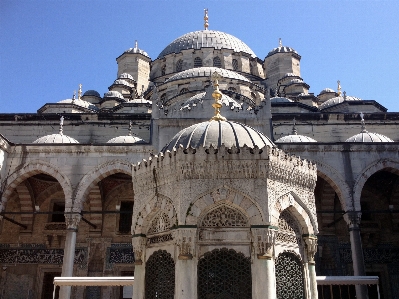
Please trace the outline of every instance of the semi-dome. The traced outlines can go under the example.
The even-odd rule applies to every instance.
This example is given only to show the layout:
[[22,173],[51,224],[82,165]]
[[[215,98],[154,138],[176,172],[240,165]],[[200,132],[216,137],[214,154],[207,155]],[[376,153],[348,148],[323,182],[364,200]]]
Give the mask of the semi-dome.
[[[201,103],[206,96],[206,92],[204,92],[195,95],[191,97],[183,103],[182,102],[180,110],[186,110],[186,109],[190,110],[192,106],[193,107],[196,106]],[[241,104],[240,104],[235,100],[228,96],[224,94],[222,94],[222,96],[220,100],[223,105],[229,107],[232,109],[238,108],[239,109],[241,108]]]
[[103,98],[104,100],[115,99],[123,100],[123,101],[125,100],[123,96],[120,92],[113,90],[114,91],[109,91],[105,93]]
[[162,151],[164,152],[168,150],[171,151],[175,148],[183,147],[184,148],[190,148],[208,147],[212,146],[216,148],[220,147],[223,143],[228,149],[234,146],[238,148],[245,145],[251,148],[257,147],[262,148],[268,145],[273,147],[275,146],[271,140],[262,133],[250,127],[243,124],[230,121],[216,121],[212,120],[192,125],[182,130],[174,136],[170,142],[166,145]]
[[49,144],[47,143],[54,144],[75,144],[80,143],[75,139],[73,138],[63,134],[61,131],[60,133],[48,135],[41,137],[34,141],[33,143],[42,144]]
[[271,103],[286,103],[293,102],[292,100],[284,97],[274,97],[270,99]]
[[345,101],[361,101],[361,99],[356,97],[349,96],[341,97],[343,96],[338,96],[328,100],[319,106],[319,108],[320,110],[325,109],[332,106],[339,104]]
[[394,142],[393,140],[386,136],[381,134],[368,132],[369,131],[362,131],[362,132],[351,137],[346,140],[345,142]]
[[96,91],[94,90],[88,90],[82,95],[85,96],[92,96],[96,97],[101,98],[100,94]]
[[164,82],[166,83],[182,79],[192,78],[199,77],[207,77],[209,78],[212,74],[216,72],[222,77],[225,79],[234,79],[243,81],[248,82],[250,82],[247,78],[236,72],[216,67],[197,67],[199,68],[194,68],[183,71],[178,73],[171,77],[167,80]]
[[142,142],[144,141],[140,138],[135,136],[129,135],[125,135],[127,136],[121,136],[115,137],[106,142],[109,143],[135,143]]
[[56,103],[61,104],[71,104],[79,106],[85,108],[97,111],[98,109],[96,106],[91,103],[90,102],[79,99],[64,99],[66,100],[62,100]]
[[201,30],[199,31],[191,32],[183,35],[171,42],[159,55],[157,59],[163,58],[165,56],[172,53],[178,53],[183,50],[190,49],[200,49],[204,47],[212,47],[216,49],[230,49],[236,52],[243,52],[249,54],[253,57],[256,57],[255,53],[243,42],[239,39],[229,34],[223,32],[211,30]]

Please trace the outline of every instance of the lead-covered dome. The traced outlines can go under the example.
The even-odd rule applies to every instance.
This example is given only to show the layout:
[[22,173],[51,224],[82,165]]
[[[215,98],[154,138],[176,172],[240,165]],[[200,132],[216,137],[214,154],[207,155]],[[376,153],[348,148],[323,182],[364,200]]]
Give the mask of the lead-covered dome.
[[345,142],[394,142],[393,140],[386,136],[381,134],[368,132],[369,131],[362,131],[362,132],[351,137],[346,140]]
[[140,138],[135,136],[129,135],[125,135],[127,136],[119,136],[111,139],[106,143],[114,143],[118,144],[127,143],[140,143],[145,142]]
[[356,97],[349,96],[341,97],[343,96],[338,96],[328,100],[319,106],[319,109],[322,110],[341,103],[347,101],[361,101],[361,99]]
[[185,148],[191,148],[208,147],[212,146],[215,148],[221,147],[223,143],[227,148],[235,147],[239,148],[245,145],[251,148],[257,147],[262,148],[268,145],[269,146],[275,147],[272,141],[262,133],[250,127],[243,124],[230,121],[212,121],[214,120],[195,124],[182,130],[174,136],[170,142],[166,145],[162,151],[164,152],[168,150],[171,151],[175,148],[181,147]]
[[78,144],[79,142],[75,139],[66,135],[64,135],[61,131],[60,133],[48,135],[41,137],[34,141],[33,143],[40,144]]
[[306,142],[317,142],[316,140],[307,136],[294,134],[292,135],[290,135],[284,136],[275,141],[277,143],[297,143]]
[[216,49],[230,49],[236,52],[242,52],[250,54],[252,57],[256,57],[255,53],[243,42],[239,39],[229,34],[223,32],[211,30],[201,30],[199,31],[191,32],[183,35],[173,41],[161,52],[157,58],[158,59],[162,58],[167,55],[173,53],[178,53],[183,50],[190,49],[199,49],[203,47],[212,47]]
[[91,103],[90,102],[79,99],[64,99],[66,100],[62,100],[56,103],[61,104],[71,104],[79,106],[85,108],[95,111],[99,110],[98,109],[96,106]]

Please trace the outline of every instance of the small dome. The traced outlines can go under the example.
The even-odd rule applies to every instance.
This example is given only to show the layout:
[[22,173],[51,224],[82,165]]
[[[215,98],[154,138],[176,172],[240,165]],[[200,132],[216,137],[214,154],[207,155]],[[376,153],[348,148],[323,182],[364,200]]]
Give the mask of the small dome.
[[103,98],[104,100],[109,99],[119,99],[124,101],[125,100],[123,96],[120,92],[116,91],[109,91],[105,93]]
[[297,50],[296,52],[293,48],[285,46],[282,46],[275,48],[269,52],[267,56],[265,57],[268,57],[273,55],[277,53],[296,53],[297,55]]
[[270,99],[271,101],[271,103],[286,103],[293,102],[292,100],[284,97],[274,97]]
[[96,106],[91,103],[90,102],[79,99],[67,99],[57,102],[59,104],[71,104],[79,106],[85,108],[97,111],[98,109]]
[[96,97],[101,98],[100,94],[96,91],[94,90],[88,90],[82,95],[85,96],[92,96]]
[[[206,96],[206,92],[202,92],[204,93],[197,94],[191,97],[182,104],[180,110],[191,109],[191,107],[196,106],[201,103]],[[222,96],[221,100],[222,104],[228,107],[230,107],[230,109],[238,108],[239,110],[242,106],[236,101],[230,97],[224,94],[222,94]]]
[[148,54],[148,53],[143,50],[142,50],[137,47],[137,43],[136,46],[134,48],[130,48],[123,53],[134,53],[141,54],[149,58],[150,58]]
[[53,134],[44,136],[39,138],[32,143],[41,144],[49,144],[47,143],[54,144],[75,144],[80,143],[75,139],[73,138],[68,136],[61,133],[57,133],[59,134]]
[[283,78],[288,77],[295,77],[298,76],[293,73],[286,73],[283,77]]
[[242,52],[250,54],[252,57],[256,57],[255,53],[243,42],[239,39],[229,34],[223,32],[210,30],[202,30],[188,33],[183,35],[173,41],[160,53],[157,59],[160,59],[169,54],[174,53],[179,53],[183,50],[190,49],[200,49],[204,47],[212,47],[216,49],[230,49],[236,52]]
[[117,78],[120,79],[128,79],[134,81],[135,81],[132,75],[131,75],[127,73],[123,73]]
[[127,136],[119,136],[111,139],[106,143],[135,143],[142,142],[144,141],[140,138],[135,136],[129,135],[125,135]]
[[113,85],[122,85],[130,87],[132,87],[132,83],[131,85],[128,81],[122,79],[118,79],[114,81]]
[[284,136],[275,141],[275,143],[292,143],[309,142],[318,142],[314,139],[303,135],[299,135],[293,134],[294,135],[290,135]]
[[145,104],[152,104],[152,101],[144,99],[145,98],[138,98],[134,99],[128,102],[130,103]]
[[332,106],[339,104],[345,101],[361,101],[361,99],[356,97],[348,96],[344,97],[340,96],[337,97],[335,97],[328,100],[319,106],[319,108],[320,110],[325,109]]
[[294,79],[290,81],[289,84],[303,83],[303,80],[301,79]]
[[184,148],[189,148],[210,147],[211,145],[216,148],[220,147],[223,143],[228,149],[234,146],[238,148],[246,145],[251,148],[257,147],[262,148],[268,145],[273,147],[275,146],[271,140],[262,133],[248,126],[238,123],[230,121],[208,121],[196,124],[182,130],[174,136],[170,142],[166,145],[162,151],[164,152],[168,150],[170,151],[181,146]]
[[393,140],[386,136],[381,134],[376,133],[372,133],[365,131],[362,132],[351,137],[346,140],[345,142],[394,142]]
[[327,93],[334,93],[336,92],[332,89],[330,88],[326,88],[322,90],[319,95],[321,95]]
[[215,67],[201,67],[197,68],[194,68],[183,71],[176,74],[164,82],[166,83],[171,82],[177,80],[190,78],[201,77],[208,77],[208,78],[215,72],[216,72],[222,77],[226,79],[234,79],[243,81],[248,82],[250,82],[247,78],[233,71]]

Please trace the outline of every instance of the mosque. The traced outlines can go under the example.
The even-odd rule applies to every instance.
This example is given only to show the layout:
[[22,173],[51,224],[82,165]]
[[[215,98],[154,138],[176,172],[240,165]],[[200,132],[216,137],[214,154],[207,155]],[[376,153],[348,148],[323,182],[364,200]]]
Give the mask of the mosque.
[[[103,96],[94,90],[79,90],[72,98],[45,104],[35,113],[0,114],[0,298],[53,298],[53,278],[60,276],[134,276],[134,287],[62,287],[56,290],[54,298],[215,299],[247,299],[334,298],[317,288],[316,276],[379,275],[381,299],[399,298],[399,112],[389,112],[378,102],[347,95],[338,80],[336,89],[326,88],[315,95],[300,74],[301,55],[280,41],[277,47],[259,57],[244,42],[230,34],[209,29],[206,11],[204,29],[186,34],[173,40],[156,58],[152,58],[136,44],[116,58],[117,76]],[[357,298],[377,298],[362,285],[353,289]]]

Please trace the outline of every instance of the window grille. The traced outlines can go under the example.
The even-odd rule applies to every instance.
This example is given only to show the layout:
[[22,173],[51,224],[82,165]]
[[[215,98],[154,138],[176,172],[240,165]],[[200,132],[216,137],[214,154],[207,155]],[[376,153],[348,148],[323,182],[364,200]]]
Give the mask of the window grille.
[[188,88],[184,88],[180,90],[180,94],[186,93],[190,91],[189,90]]
[[176,64],[176,72],[181,72],[183,67],[183,60],[179,59]]
[[163,77],[166,73],[166,66],[164,65],[161,70],[161,74]]
[[233,59],[232,62],[233,70],[238,70],[239,65],[238,67],[238,61],[235,59]]
[[304,285],[303,268],[302,264],[300,260],[294,253],[288,252],[284,252],[278,255],[275,266],[276,278],[277,299],[292,299],[305,298],[304,289]]
[[222,66],[220,58],[216,56],[216,57],[213,58],[213,66],[216,67],[221,68]]
[[242,253],[238,253],[232,249],[223,248],[221,249],[216,249],[205,254],[203,258],[198,261],[198,282],[197,286],[198,294],[198,298],[227,299],[252,299],[252,293],[251,264],[250,258],[245,257]]
[[121,202],[120,211],[123,213],[120,213],[119,222],[119,232],[122,233],[129,233],[131,229],[132,221],[133,206],[133,202],[131,201],[123,201]]
[[175,294],[175,264],[171,254],[164,250],[158,250],[151,255],[146,263],[145,276],[145,299],[173,299]]
[[195,68],[200,67],[202,67],[202,59],[198,57],[197,56],[194,60],[194,66]]
[[160,98],[161,102],[164,103],[166,99],[166,94],[162,94]]
[[231,91],[236,92],[236,88],[232,87],[229,87],[228,90]]

